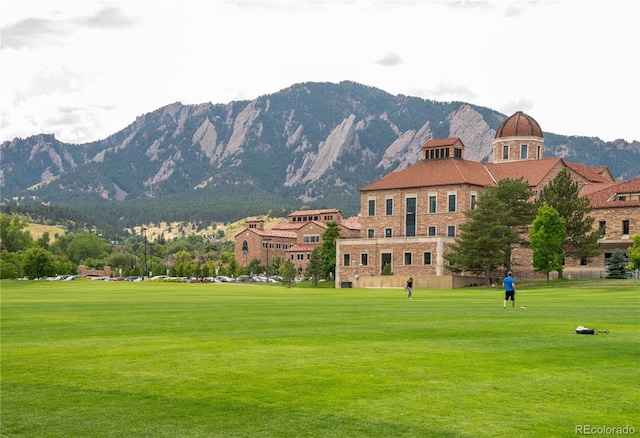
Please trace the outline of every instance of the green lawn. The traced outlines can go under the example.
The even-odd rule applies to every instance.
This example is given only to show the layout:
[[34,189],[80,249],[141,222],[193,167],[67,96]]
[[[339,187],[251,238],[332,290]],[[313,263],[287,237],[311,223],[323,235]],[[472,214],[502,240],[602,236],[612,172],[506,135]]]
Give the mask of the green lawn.
[[[474,437],[575,437],[577,426],[633,427],[640,435],[640,282],[606,281],[588,283],[520,284],[516,309],[503,310],[500,289],[416,290],[411,302],[400,289],[328,289],[269,287],[252,285],[97,282],[2,281],[1,286],[1,437]],[[579,324],[611,332],[594,336],[572,334]]]

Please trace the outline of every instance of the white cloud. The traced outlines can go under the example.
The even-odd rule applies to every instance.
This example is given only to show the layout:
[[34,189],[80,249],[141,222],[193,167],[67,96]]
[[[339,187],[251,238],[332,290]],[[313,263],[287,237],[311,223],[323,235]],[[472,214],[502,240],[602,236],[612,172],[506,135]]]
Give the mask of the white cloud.
[[598,136],[606,140],[620,138],[640,140],[640,44],[636,30],[640,8],[635,2],[611,1],[572,2],[446,1],[213,1],[185,0],[178,2],[71,0],[4,0],[1,21],[2,141],[47,131],[63,141],[82,142],[103,138],[133,122],[137,116],[176,101],[226,103],[232,100],[256,98],[300,82],[352,80],[396,94],[412,95],[435,100],[461,100],[509,113],[522,109],[536,119],[545,131],[563,134]]

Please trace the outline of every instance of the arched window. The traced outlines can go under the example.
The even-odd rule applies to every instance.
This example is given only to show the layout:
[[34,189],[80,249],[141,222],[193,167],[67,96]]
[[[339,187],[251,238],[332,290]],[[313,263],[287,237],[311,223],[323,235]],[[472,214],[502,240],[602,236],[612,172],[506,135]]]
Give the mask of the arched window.
[[242,250],[244,251],[248,251],[248,241],[246,240],[244,240],[242,244]]

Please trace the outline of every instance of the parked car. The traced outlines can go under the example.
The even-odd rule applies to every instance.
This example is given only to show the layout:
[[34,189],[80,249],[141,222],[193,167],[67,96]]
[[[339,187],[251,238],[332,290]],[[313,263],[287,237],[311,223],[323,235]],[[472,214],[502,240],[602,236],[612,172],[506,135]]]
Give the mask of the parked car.
[[233,280],[229,277],[225,276],[218,276],[215,278],[221,282],[230,282]]

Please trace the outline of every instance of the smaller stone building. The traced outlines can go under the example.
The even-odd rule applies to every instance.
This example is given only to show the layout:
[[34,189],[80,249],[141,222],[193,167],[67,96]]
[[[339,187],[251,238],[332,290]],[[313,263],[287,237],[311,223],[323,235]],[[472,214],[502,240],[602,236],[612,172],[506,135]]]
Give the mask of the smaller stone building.
[[344,219],[340,210],[334,209],[323,209],[319,210],[304,210],[296,211],[288,215],[287,222],[266,229],[264,220],[258,219],[247,219],[245,229],[235,235],[235,255],[236,261],[243,266],[248,266],[253,259],[258,259],[263,266],[275,256],[281,257],[285,260],[291,260],[296,268],[296,272],[300,274],[307,268],[310,255],[314,248],[322,244],[321,235],[326,230],[328,222],[336,222],[340,229],[340,238],[352,238],[360,235],[359,221],[355,218]]

